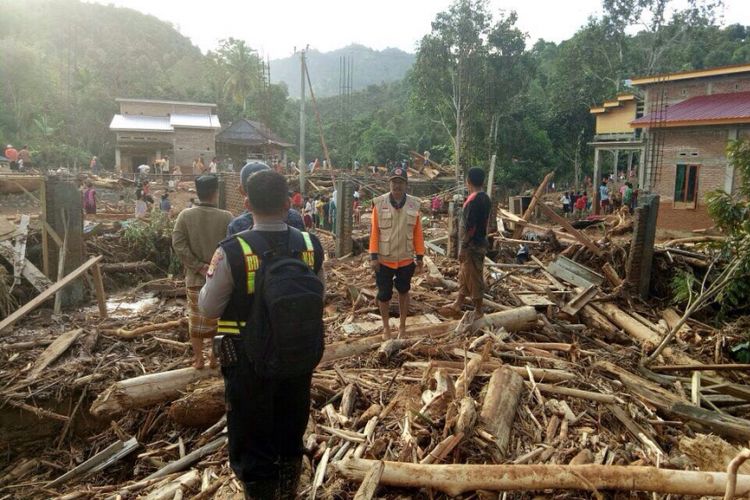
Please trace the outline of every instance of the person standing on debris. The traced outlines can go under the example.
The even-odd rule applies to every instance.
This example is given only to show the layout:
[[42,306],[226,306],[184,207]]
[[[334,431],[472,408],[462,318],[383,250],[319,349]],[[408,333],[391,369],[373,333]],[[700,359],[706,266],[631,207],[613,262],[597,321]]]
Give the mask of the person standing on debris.
[[172,206],[170,201],[168,192],[166,192],[161,195],[160,208],[161,212],[166,214],[170,214]]
[[[204,367],[203,346],[203,339],[216,336],[218,316],[203,316],[198,306],[198,299],[201,288],[205,283],[205,278],[209,268],[209,264],[218,244],[225,237],[225,229],[233,217],[231,213],[217,208],[218,196],[218,178],[214,175],[203,175],[195,179],[196,192],[200,201],[194,207],[181,211],[176,220],[172,236],[172,244],[185,269],[185,280],[187,295],[189,334],[193,352],[193,368],[200,369]],[[214,367],[216,363],[212,351],[209,355],[210,366]]]
[[32,163],[31,154],[29,150],[28,145],[24,145],[18,153],[18,161],[23,163],[23,169],[29,169],[32,167]]
[[560,200],[562,207],[562,211],[565,217],[569,217],[571,199],[570,201],[570,192],[566,192],[561,196]]
[[400,321],[399,336],[405,334],[409,305],[409,294],[411,279],[415,272],[422,272],[425,249],[420,214],[420,200],[406,193],[407,183],[407,170],[397,165],[390,174],[390,192],[375,198],[372,202],[372,218],[369,249],[371,260],[371,267],[375,274],[378,291],[377,300],[383,324],[384,338],[390,338],[389,309],[394,286],[398,292]]
[[87,214],[96,214],[97,209],[96,202],[96,192],[91,181],[86,181],[85,185],[86,187],[83,194],[83,198],[84,212]]
[[588,200],[586,191],[585,190],[581,196],[580,194],[576,200],[574,207],[575,209],[575,217],[581,217],[587,209]]
[[[242,197],[246,197],[246,184],[251,175],[262,170],[271,170],[269,166],[263,162],[251,161],[246,164],[242,169],[240,173],[240,182],[239,191]],[[247,209],[244,213],[232,219],[227,227],[226,234],[227,237],[231,236],[247,229],[252,229],[253,225],[253,216]],[[305,227],[302,216],[295,210],[289,207],[286,220],[289,225],[303,231]]]
[[437,218],[440,211],[442,207],[442,200],[441,195],[437,194],[432,198],[431,203],[431,209],[433,218]]
[[148,206],[146,202],[143,198],[143,193],[140,189],[136,191],[136,196],[135,209],[134,214],[136,219],[143,219],[147,217],[148,213]]
[[626,182],[625,186],[625,190],[623,191],[622,200],[623,206],[627,207],[630,214],[632,214],[634,209],[633,204],[633,187],[631,182]]
[[466,185],[470,193],[463,205],[463,239],[460,244],[459,253],[460,268],[459,275],[459,290],[456,300],[450,307],[460,313],[466,296],[472,300],[474,307],[474,319],[480,319],[483,315],[482,309],[485,287],[483,275],[485,258],[489,244],[487,237],[488,222],[491,211],[491,200],[483,188],[485,177],[485,171],[479,167],[472,167],[467,174]]
[[209,173],[215,174],[218,173],[218,161],[216,157],[213,157],[208,167]]
[[93,174],[98,176],[98,165],[97,158],[96,156],[92,156],[89,167],[91,171]]
[[[302,467],[304,433],[309,417],[312,372],[322,356],[323,342],[324,249],[317,237],[288,226],[284,221],[290,207],[286,179],[272,170],[261,170],[250,177],[246,187],[246,208],[255,216],[255,226],[221,242],[213,257],[199,301],[202,312],[209,316],[219,316],[219,336],[215,342],[224,379],[230,464],[237,478],[244,486],[246,499],[295,499]],[[264,266],[272,266],[273,274]]]
[[606,178],[602,180],[602,181],[599,187],[600,202],[600,206],[604,214],[609,213],[610,202],[609,191]]
[[18,169],[17,165],[18,157],[18,151],[10,144],[8,144],[4,152],[4,156],[10,161],[10,169],[14,171]]

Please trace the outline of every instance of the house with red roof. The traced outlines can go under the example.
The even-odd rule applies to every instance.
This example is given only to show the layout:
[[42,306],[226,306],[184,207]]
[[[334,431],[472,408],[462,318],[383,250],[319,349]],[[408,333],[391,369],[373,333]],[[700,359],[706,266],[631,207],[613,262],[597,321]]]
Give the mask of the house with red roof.
[[[706,194],[717,189],[732,193],[739,184],[738,174],[727,160],[726,147],[729,141],[739,139],[750,139],[750,64],[737,65],[633,78],[630,83],[642,100],[642,108],[632,115],[629,124],[633,133],[643,138],[642,154],[637,174],[637,182],[639,190],[660,195],[660,209],[657,225],[662,229],[691,230],[710,227],[713,223],[706,210]],[[592,109],[598,123],[606,114]],[[601,176],[597,171],[596,180]]]

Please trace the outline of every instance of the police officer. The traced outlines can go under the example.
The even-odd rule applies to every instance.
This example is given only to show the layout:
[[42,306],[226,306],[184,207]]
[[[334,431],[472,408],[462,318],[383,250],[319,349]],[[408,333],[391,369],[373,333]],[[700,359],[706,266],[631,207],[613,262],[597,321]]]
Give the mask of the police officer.
[[[257,161],[250,161],[241,169],[240,176],[240,182],[239,191],[244,197],[247,193],[245,188],[247,181],[251,175],[257,172],[265,170],[271,170],[267,164]],[[227,237],[231,236],[247,229],[252,229],[253,225],[253,216],[250,212],[246,211],[244,213],[234,218],[229,224],[227,228]],[[291,226],[301,231],[305,230],[303,219],[299,212],[292,208],[289,208],[284,221]]]
[[[230,342],[237,362],[220,358],[225,385],[230,466],[245,487],[245,496],[252,499],[295,498],[300,475],[303,450],[303,436],[309,416],[312,373],[285,379],[259,377],[246,353],[240,333],[240,323],[247,320],[247,311],[252,311],[255,264],[252,251],[244,239],[234,236],[221,242],[213,257],[199,301],[203,314],[219,316],[219,333],[223,342]],[[246,207],[254,216],[253,232],[258,232],[277,255],[289,255],[290,229],[284,221],[289,210],[289,199],[285,177],[269,169],[262,169],[246,179]],[[302,258],[323,279],[324,250],[316,236],[303,233],[307,247]]]

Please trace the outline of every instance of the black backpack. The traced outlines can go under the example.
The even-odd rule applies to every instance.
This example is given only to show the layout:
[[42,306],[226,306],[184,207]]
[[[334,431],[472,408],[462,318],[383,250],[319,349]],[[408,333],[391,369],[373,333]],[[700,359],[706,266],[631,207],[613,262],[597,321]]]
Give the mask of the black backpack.
[[307,249],[302,232],[289,226],[289,246],[287,255],[277,255],[270,248],[264,237],[256,231],[245,231],[239,235],[248,242],[256,255],[260,256],[260,265],[255,274],[254,298],[245,326],[241,331],[244,346],[257,374],[265,378],[289,378],[312,372],[322,358],[324,347],[324,325],[323,321],[324,285],[312,268],[302,260],[302,253]]

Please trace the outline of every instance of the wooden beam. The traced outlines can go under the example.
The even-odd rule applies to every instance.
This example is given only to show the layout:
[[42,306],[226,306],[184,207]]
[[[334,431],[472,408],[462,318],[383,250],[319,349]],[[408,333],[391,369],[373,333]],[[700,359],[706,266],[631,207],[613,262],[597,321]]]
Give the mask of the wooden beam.
[[545,177],[534,193],[531,201],[520,221],[516,221],[513,236],[513,238],[517,239],[521,237],[523,232],[523,224],[518,222],[528,222],[532,216],[539,199],[543,195],[547,185],[554,176],[554,172],[550,172]]
[[[22,270],[22,276],[40,293],[52,285],[52,282],[32,263],[27,259],[26,260]],[[14,250],[10,242],[2,241],[0,244],[0,256],[12,264]]]
[[543,212],[551,219],[562,226],[581,243],[598,256],[603,256],[603,251],[597,245],[584,234],[573,227],[568,220],[558,214],[544,203],[539,205]]
[[16,311],[0,322],[0,335],[7,334],[6,330],[15,323],[54,295],[58,291],[81,276],[93,265],[99,262],[102,258],[101,254],[100,256],[91,257],[91,258],[61,280],[55,283]]
[[[687,471],[641,466],[590,465],[557,465],[547,464],[517,465],[449,464],[429,465],[386,461],[380,484],[397,487],[430,488],[444,492],[451,496],[457,496],[464,492],[480,490],[495,491],[536,491],[548,489],[593,491],[602,490],[631,491],[644,491],[668,494],[704,496],[719,496],[724,493],[727,482],[727,473],[721,472]],[[335,463],[334,467],[345,477],[351,480],[362,480],[373,465],[373,460],[349,458]],[[737,497],[750,494],[750,475],[738,475],[736,493]]]
[[108,317],[106,301],[107,299],[104,287],[100,265],[97,263],[92,266],[91,270],[93,279],[96,296],[101,319],[104,319]]

